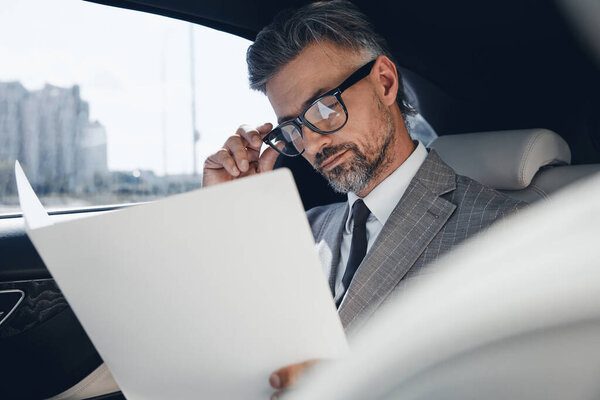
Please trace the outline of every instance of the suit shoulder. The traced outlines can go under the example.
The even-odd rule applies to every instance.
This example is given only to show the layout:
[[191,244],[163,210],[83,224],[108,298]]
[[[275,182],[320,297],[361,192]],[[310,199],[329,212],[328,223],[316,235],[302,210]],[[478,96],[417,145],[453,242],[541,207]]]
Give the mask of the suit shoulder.
[[320,236],[320,232],[327,226],[329,220],[337,213],[344,213],[345,208],[347,204],[346,202],[340,202],[316,207],[312,208],[306,212],[306,215],[312,230],[313,234],[316,240]]
[[329,214],[333,213],[337,211],[343,211],[347,203],[345,202],[339,202],[341,203],[336,203],[314,207],[306,211],[307,218],[311,224],[319,222],[319,221],[327,218]]
[[492,220],[500,218],[517,211],[527,205],[527,203],[517,200],[490,187],[484,185],[466,176],[456,175],[456,189],[452,192],[450,201],[456,204],[458,208],[465,209],[472,213],[482,213]]

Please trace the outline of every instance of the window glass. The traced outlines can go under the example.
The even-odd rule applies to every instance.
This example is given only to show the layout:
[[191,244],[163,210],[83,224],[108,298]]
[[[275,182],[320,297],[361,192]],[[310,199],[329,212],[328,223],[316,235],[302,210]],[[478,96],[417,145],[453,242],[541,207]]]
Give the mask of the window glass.
[[[0,213],[19,211],[14,182],[14,160],[19,160],[45,206],[52,209],[143,201],[199,187],[203,160],[243,123],[254,125],[276,121],[265,95],[248,89],[245,53],[250,42],[235,36],[173,19],[74,0],[12,0],[3,2],[0,17],[0,37],[11,39],[0,42]],[[194,123],[197,141],[194,146]]]

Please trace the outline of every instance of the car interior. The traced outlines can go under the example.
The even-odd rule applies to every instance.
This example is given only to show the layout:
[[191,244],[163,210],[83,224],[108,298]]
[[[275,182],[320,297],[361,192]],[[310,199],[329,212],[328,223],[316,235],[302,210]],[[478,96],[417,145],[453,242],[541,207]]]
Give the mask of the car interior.
[[[391,2],[355,0],[355,4],[370,17],[378,31],[387,39],[404,78],[414,95],[414,106],[439,136],[428,146],[459,173],[528,203],[551,200],[556,192],[581,179],[600,172],[600,57],[580,28],[581,21],[587,19],[565,1],[511,0],[500,2],[424,0]],[[53,398],[58,399],[121,399],[123,395],[27,236],[21,214],[0,214],[0,352],[3,362],[0,398],[13,399]],[[95,3],[184,20],[252,40],[277,12],[308,3],[295,0],[246,2],[238,0],[223,0],[216,2],[181,0],[88,0]],[[275,166],[289,168],[293,174],[305,209],[345,200],[345,196],[334,192],[302,157],[279,158]],[[109,211],[126,205],[72,209],[49,213],[56,221]]]

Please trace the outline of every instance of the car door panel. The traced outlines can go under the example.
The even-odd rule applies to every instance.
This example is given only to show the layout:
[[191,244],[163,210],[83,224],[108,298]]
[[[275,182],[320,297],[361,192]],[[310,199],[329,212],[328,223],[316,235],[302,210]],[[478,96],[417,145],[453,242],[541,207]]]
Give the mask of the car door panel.
[[[20,216],[2,216],[0,220],[0,295],[5,294],[5,302],[0,297],[0,313],[0,350],[2,366],[0,370],[0,399],[39,399],[51,397],[64,391],[78,383],[102,364],[102,360],[71,308],[39,256],[25,232],[23,220]],[[73,212],[65,213],[56,213],[51,217],[56,220],[88,215],[108,209],[104,208],[82,213]],[[22,297],[16,305],[16,297]],[[14,311],[11,303],[15,303]]]

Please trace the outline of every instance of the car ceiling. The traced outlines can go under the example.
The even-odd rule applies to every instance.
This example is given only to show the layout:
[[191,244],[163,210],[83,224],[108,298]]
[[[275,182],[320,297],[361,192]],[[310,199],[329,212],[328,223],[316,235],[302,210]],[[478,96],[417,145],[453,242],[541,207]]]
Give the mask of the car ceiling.
[[[404,1],[354,0],[355,4],[372,19],[378,31],[386,38],[405,76],[419,96],[419,109],[440,135],[495,130],[530,128],[546,128],[554,130],[567,140],[573,152],[573,163],[600,163],[600,69],[591,47],[586,46],[564,11],[563,3],[556,0],[505,0],[501,2],[474,0],[432,0]],[[256,34],[278,11],[307,3],[306,1],[274,0],[243,1],[239,0],[201,1],[177,0],[90,0],[98,3],[153,13],[189,21],[253,40]]]

